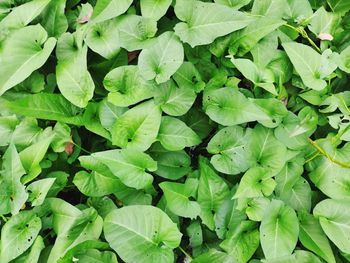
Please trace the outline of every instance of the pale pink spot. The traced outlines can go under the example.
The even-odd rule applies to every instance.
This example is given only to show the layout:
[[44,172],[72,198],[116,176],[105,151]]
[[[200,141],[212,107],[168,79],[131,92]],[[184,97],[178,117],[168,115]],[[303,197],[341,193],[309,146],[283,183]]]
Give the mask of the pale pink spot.
[[88,13],[82,16],[77,18],[77,22],[81,24],[85,23],[89,21],[92,15],[92,11],[89,11]]
[[326,40],[331,41],[333,40],[333,36],[331,34],[327,33],[320,33],[317,37],[322,40]]

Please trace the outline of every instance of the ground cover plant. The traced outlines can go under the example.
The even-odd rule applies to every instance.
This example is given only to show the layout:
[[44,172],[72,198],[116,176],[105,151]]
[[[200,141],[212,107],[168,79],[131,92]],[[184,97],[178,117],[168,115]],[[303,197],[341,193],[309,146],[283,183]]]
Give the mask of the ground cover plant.
[[350,0],[161,0],[0,0],[0,262],[50,263],[83,262],[169,263],[173,262],[216,263],[283,263],[350,262],[350,95],[349,84],[350,62]]

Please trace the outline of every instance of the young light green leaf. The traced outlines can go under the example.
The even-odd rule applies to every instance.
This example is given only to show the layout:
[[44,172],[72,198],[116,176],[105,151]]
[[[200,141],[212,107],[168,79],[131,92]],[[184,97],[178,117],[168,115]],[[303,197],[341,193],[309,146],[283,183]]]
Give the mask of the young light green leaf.
[[260,167],[255,167],[248,170],[243,176],[240,182],[237,190],[233,198],[249,198],[269,196],[271,195],[276,185],[275,181],[272,179],[270,174],[264,169]]
[[181,150],[187,147],[193,146],[199,144],[201,140],[196,133],[185,124],[185,123],[178,119],[172,117],[164,116],[161,120],[161,124],[159,129],[158,138],[163,147],[170,151],[176,151]]
[[111,59],[115,57],[119,53],[121,49],[121,41],[119,37],[119,33],[116,25],[115,20],[108,20],[103,22],[92,25],[88,30],[85,40],[87,46],[95,52],[107,59]]
[[159,262],[169,263],[174,261],[174,255],[172,250],[177,247],[180,243],[182,235],[175,224],[171,220],[163,211],[158,208],[150,206],[142,206],[138,205],[125,207],[112,211],[106,218],[104,222],[104,235],[111,246],[125,262]]
[[311,189],[309,183],[303,178],[301,177],[300,176],[289,191],[284,191],[280,193],[279,198],[292,208],[297,211],[307,211],[309,212],[311,208],[311,202],[312,194]]
[[46,178],[44,179],[38,180],[28,185],[26,189],[29,194],[29,196],[28,201],[31,202],[32,206],[36,206],[41,205],[44,201],[48,192],[56,179],[54,178]]
[[321,77],[321,55],[316,52],[315,50],[308,46],[294,42],[290,42],[288,43],[284,43],[283,46],[295,69],[300,76],[306,86],[311,89],[316,90],[323,90],[326,86],[326,82]]
[[171,79],[166,82],[161,84],[156,88],[154,90],[154,97],[155,103],[161,107],[162,111],[169,115],[174,116],[179,116],[183,115],[190,109],[194,102],[196,98],[196,93],[191,89],[182,86],[178,87],[172,79]]
[[249,99],[244,96],[241,92],[232,88],[222,88],[210,90],[204,93],[204,101],[203,103],[206,114],[214,121],[222,125],[229,126],[260,120],[267,120],[270,118],[264,112]]
[[278,173],[283,168],[286,161],[286,156],[287,150],[285,146],[281,142],[277,140],[273,133],[273,130],[265,128],[261,125],[257,125],[252,131],[251,135],[251,139],[248,147],[251,157],[256,166],[260,166],[268,170],[268,173],[272,176]]
[[262,220],[260,228],[260,238],[261,244],[264,254],[267,259],[273,259],[278,257],[291,255],[296,245],[298,239],[299,229],[298,219],[294,210],[287,206],[281,201],[277,200],[273,200],[271,203]]
[[233,33],[232,38],[231,36],[232,41],[230,42],[229,51],[230,55],[236,54],[239,56],[243,56],[253,48],[259,41],[285,23],[284,21],[278,18],[271,16],[265,16],[267,17],[262,17],[249,24],[247,27],[242,30]]
[[155,105],[153,100],[150,100],[136,106],[127,111],[121,116],[117,119],[111,130],[112,136],[112,140],[113,144],[123,148],[131,149],[135,149],[143,151],[147,150],[156,140],[161,121],[161,112],[159,106]]
[[69,33],[64,33],[58,41],[57,50],[58,63],[56,70],[57,83],[62,95],[73,104],[79,107],[83,108],[87,106],[88,102],[93,96],[95,86],[92,78],[87,69],[87,47],[85,46],[78,48],[75,46],[77,45],[75,37]]
[[133,15],[129,14],[120,17],[116,21],[116,28],[119,32],[119,39],[121,47],[125,48],[126,50],[131,51],[138,50],[150,47],[157,40],[153,38],[157,31],[157,24],[155,20],[141,16]]
[[172,2],[172,0],[141,0],[140,4],[141,8],[141,12],[143,17],[151,18],[155,20],[156,21],[160,19],[167,11]]
[[167,206],[171,212],[179,216],[193,219],[197,217],[200,213],[201,209],[199,205],[196,201],[190,201],[190,197],[194,194],[192,189],[186,184],[175,183],[171,182],[163,182],[159,184],[159,185],[163,192],[167,203]]
[[41,25],[37,25],[29,26],[16,30],[3,41],[0,53],[0,63],[5,66],[0,67],[0,95],[1,95],[30,76],[33,71],[41,67],[45,63],[55,46],[56,42],[56,38],[47,38],[47,34]]
[[176,72],[183,62],[184,58],[184,50],[182,45],[177,36],[176,36],[171,32],[165,32],[157,38],[155,43],[152,46],[142,50],[139,56],[139,62],[138,64],[141,75],[147,80],[151,80],[155,79],[158,84],[165,82]]
[[132,3],[132,0],[98,0],[94,8],[93,14],[92,15],[91,20],[93,23],[97,23],[105,21],[111,19],[120,15],[124,13],[129,8]]
[[175,7],[175,14],[182,22],[178,23],[174,28],[176,35],[178,35],[182,41],[188,43],[193,47],[200,45],[210,44],[217,38],[246,27],[253,19],[238,11],[232,11],[232,9],[226,6],[213,3],[204,3],[200,1],[192,0],[177,0]]
[[108,101],[119,107],[124,107],[132,105],[137,103],[143,100],[153,97],[154,86],[152,82],[145,80],[141,75],[137,66],[131,65],[126,66],[122,66],[112,70],[105,77],[103,82],[104,86],[109,91],[108,97]]
[[244,149],[247,147],[247,141],[249,140],[248,135],[246,135],[243,128],[239,126],[234,126],[221,129],[209,142],[207,148],[208,152],[215,155],[211,159],[211,163],[217,171],[228,174],[237,174],[246,171],[250,167],[250,163],[249,152]]
[[157,163],[148,155],[142,152],[134,150],[125,150],[111,150],[102,152],[94,153],[92,156],[107,166],[115,176],[116,176],[126,185],[138,189],[142,189],[150,186],[153,181],[153,176],[144,171],[147,169],[152,172],[157,170]]
[[246,5],[247,5],[252,1],[250,0],[214,0],[215,3],[223,4],[235,9],[236,10],[237,10]]
[[23,166],[26,171],[27,175],[24,176],[22,180],[25,183],[30,182],[38,176],[42,170],[40,163],[43,159],[54,137],[54,133],[53,133],[51,128],[46,128],[41,135],[41,139],[37,142],[26,148],[19,153],[20,158]]

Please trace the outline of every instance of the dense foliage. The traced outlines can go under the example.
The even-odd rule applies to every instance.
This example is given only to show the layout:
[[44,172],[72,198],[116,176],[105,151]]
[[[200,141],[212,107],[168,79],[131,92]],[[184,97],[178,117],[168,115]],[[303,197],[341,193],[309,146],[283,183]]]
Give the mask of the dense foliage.
[[176,262],[211,263],[283,263],[350,262],[350,257],[350,79],[350,0],[344,0],[4,0],[0,1],[0,262],[30,263],[41,262],[167,263]]

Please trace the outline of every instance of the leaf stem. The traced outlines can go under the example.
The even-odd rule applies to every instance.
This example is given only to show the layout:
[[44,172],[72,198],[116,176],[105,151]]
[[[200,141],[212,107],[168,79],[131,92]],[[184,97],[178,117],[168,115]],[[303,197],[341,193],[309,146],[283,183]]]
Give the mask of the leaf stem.
[[314,50],[315,48],[317,52],[322,53],[321,49],[317,46],[313,40],[309,37],[307,33],[304,29],[305,28],[299,27],[298,28],[288,24],[284,24],[284,26],[288,27],[299,33],[303,38],[307,39],[310,44],[314,47]]
[[192,261],[194,259],[190,256],[192,255],[190,255],[180,246],[178,247],[181,252],[188,258]]
[[73,141],[71,141],[72,144],[84,152],[90,154],[90,155],[93,153],[85,149],[79,145],[77,144]]
[[304,164],[305,164],[311,161],[317,157],[318,155],[319,157],[320,152],[318,151],[316,151],[316,153],[312,155],[309,159],[305,160]]
[[319,153],[323,155],[332,162],[344,168],[350,168],[350,164],[346,163],[340,161],[335,159],[328,154],[322,147],[318,145],[316,141],[314,141],[310,138],[308,138],[308,139],[312,146],[314,146],[319,152]]

